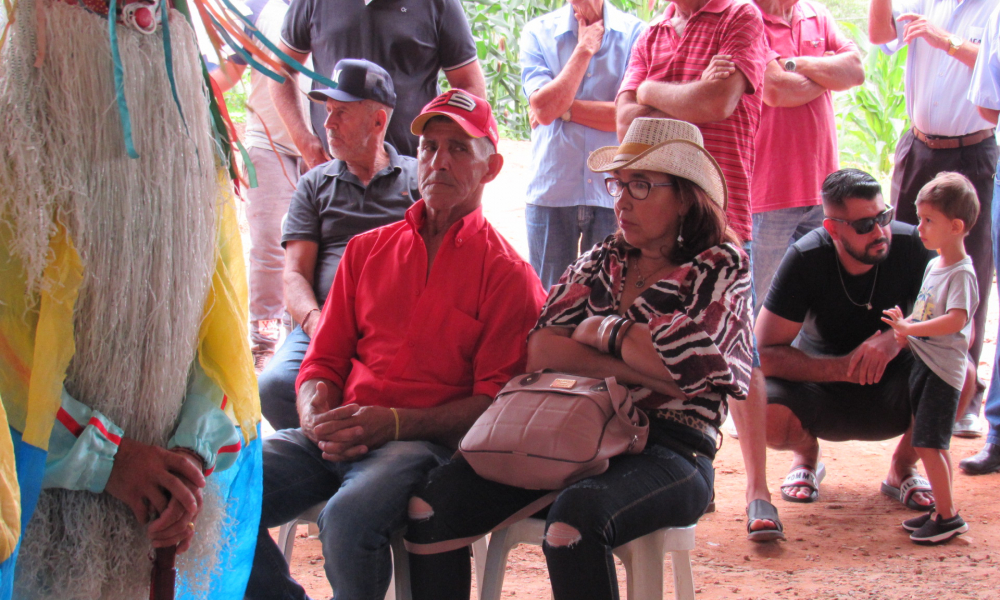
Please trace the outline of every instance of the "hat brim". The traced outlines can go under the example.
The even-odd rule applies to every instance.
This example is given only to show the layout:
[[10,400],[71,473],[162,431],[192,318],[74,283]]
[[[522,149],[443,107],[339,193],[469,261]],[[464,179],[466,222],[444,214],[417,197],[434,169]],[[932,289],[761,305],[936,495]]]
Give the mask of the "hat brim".
[[486,132],[473,125],[468,121],[460,116],[450,112],[440,111],[431,111],[419,114],[411,124],[411,133],[418,136],[422,135],[426,123],[431,119],[438,116],[449,118],[456,123],[470,136],[474,138],[489,138]]
[[328,88],[311,91],[307,94],[309,98],[315,102],[321,103],[325,103],[327,99],[331,99],[343,102],[355,102],[362,101],[363,99],[338,89]]
[[646,170],[665,173],[687,179],[699,185],[713,201],[725,211],[728,204],[728,192],[723,173],[716,160],[702,147],[688,140],[674,139],[657,144],[634,156],[626,157],[619,157],[619,146],[608,146],[599,148],[591,153],[588,159],[588,167],[595,172],[608,172],[620,169]]

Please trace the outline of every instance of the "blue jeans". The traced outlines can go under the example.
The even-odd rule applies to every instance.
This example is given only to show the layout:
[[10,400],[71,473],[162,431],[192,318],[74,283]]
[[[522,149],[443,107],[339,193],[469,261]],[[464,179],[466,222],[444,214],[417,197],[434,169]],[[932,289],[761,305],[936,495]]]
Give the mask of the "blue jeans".
[[262,414],[275,430],[294,428],[299,427],[299,419],[296,406],[295,382],[301,366],[302,361],[310,343],[310,339],[298,325],[289,334],[280,348],[276,351],[263,372],[259,376],[258,383]]
[[281,551],[268,532],[268,528],[284,524],[316,504],[327,501],[318,521],[327,577],[337,600],[383,600],[389,585],[392,565],[389,544],[390,536],[406,526],[406,507],[412,493],[430,470],[446,462],[453,451],[430,442],[414,441],[390,442],[355,461],[335,462],[324,460],[321,451],[298,429],[281,430],[263,441],[263,491],[261,524],[246,598],[253,600],[300,600],[306,598],[304,590],[291,576]]
[[[989,432],[987,438],[987,443],[1000,444],[1000,369],[997,364],[1000,360],[1000,345],[998,343],[991,381],[985,404],[984,415],[989,425]],[[1000,209],[992,212],[992,239],[994,258],[994,264],[1000,265],[1000,225]],[[994,200],[1000,199],[1000,179],[994,178]],[[1000,283],[998,283],[998,292],[1000,292]]]
[[574,262],[582,251],[589,249],[617,230],[617,221],[613,209],[591,206],[551,207],[527,204],[525,212],[529,249],[529,260],[538,275],[546,291],[557,282],[568,266]]
[[754,315],[758,314],[767,294],[772,280],[788,248],[807,233],[822,226],[824,215],[821,204],[816,206],[788,208],[753,214],[753,267],[752,278],[755,296]]

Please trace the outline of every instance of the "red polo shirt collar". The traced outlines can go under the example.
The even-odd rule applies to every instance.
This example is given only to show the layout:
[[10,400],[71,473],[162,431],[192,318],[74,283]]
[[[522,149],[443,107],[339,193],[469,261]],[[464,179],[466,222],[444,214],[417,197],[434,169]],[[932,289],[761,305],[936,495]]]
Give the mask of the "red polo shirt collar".
[[[712,0],[691,15],[691,19],[693,19],[702,13],[706,12],[715,13],[722,13],[732,5],[736,0]],[[672,17],[676,14],[677,7],[676,3],[671,3],[666,10],[663,18],[668,19]]]
[[[460,219],[449,228],[445,239],[454,239],[455,247],[460,247],[469,239],[484,228],[486,223],[481,205],[474,210]],[[426,219],[426,206],[424,200],[419,200],[406,211],[404,218],[406,222],[413,230],[418,235]]]

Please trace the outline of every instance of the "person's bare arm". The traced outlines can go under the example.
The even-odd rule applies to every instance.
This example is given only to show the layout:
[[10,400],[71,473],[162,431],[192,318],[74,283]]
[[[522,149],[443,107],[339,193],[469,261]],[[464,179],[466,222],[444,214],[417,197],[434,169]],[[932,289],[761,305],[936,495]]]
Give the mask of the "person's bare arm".
[[[577,18],[579,26],[577,43],[569,59],[555,78],[530,95],[529,104],[539,122],[544,125],[549,125],[574,106],[574,99],[593,56],[600,48],[604,33],[603,21],[598,21],[590,25],[585,25],[582,19]],[[577,115],[573,114],[575,121]]]
[[[290,68],[286,70],[284,84],[273,80],[268,81],[269,91],[275,107],[288,132],[309,168],[314,167],[330,160],[329,156],[323,146],[322,142],[314,133],[311,128],[309,116],[302,111],[298,96],[299,92],[296,79],[297,73]],[[291,57],[301,63],[307,59],[309,54],[296,51],[279,41],[279,48]]]
[[616,131],[616,111],[614,102],[578,100],[573,101],[571,109],[571,121],[601,131],[612,132]]
[[732,114],[742,96],[747,90],[748,82],[745,76],[738,68],[731,75],[725,78],[703,79],[680,83],[661,82],[649,80],[644,81],[636,91],[636,102],[662,112],[672,118],[686,121],[696,124],[710,123],[724,120]]
[[776,377],[793,381],[832,382],[847,381],[846,373],[849,360],[845,357],[811,356],[790,345],[801,330],[802,324],[779,317],[764,307],[758,315],[754,331],[756,335],[762,370],[765,376]]
[[827,89],[801,74],[787,71],[780,65],[778,60],[772,60],[766,65],[763,94],[763,102],[772,107],[797,107],[808,103],[825,93]]
[[458,68],[444,71],[445,76],[452,88],[459,88],[485,99],[487,96],[485,79],[479,62],[477,58],[468,64]]
[[230,59],[224,62],[220,67],[210,72],[210,77],[219,87],[222,92],[228,91],[239,82],[247,66],[246,64],[239,64]]
[[[903,41],[907,44],[918,38],[924,39],[930,45],[940,51],[947,52],[951,50],[951,44],[949,40],[951,33],[944,29],[930,22],[925,16],[911,13],[900,15],[899,20],[906,23],[903,35]],[[953,58],[961,62],[970,68],[974,68],[980,45],[964,39],[960,47],[952,54]]]
[[315,271],[319,245],[315,242],[300,240],[291,240],[286,243],[284,272],[283,273],[285,302],[288,312],[311,339],[320,316],[319,308],[314,289]]
[[994,125],[998,124],[998,118],[1000,118],[1000,110],[990,109],[982,107],[977,107],[978,111],[982,118],[993,123]]
[[650,106],[643,105],[637,102],[635,91],[625,91],[618,95],[616,102],[616,128],[619,141],[623,139],[633,121],[637,118],[643,117],[660,118],[668,118],[671,116]]
[[895,40],[897,37],[895,20],[892,13],[892,0],[871,0],[868,19],[868,27],[869,41],[873,44],[884,44]]
[[796,72],[808,78],[824,88],[835,91],[844,91],[864,83],[865,76],[860,54],[854,51],[824,56],[810,56],[796,57]]

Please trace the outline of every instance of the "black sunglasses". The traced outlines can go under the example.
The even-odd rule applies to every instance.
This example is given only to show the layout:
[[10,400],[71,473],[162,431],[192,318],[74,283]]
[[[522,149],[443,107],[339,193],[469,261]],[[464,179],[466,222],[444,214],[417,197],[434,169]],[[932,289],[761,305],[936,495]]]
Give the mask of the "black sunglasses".
[[858,235],[864,235],[870,233],[877,223],[881,227],[886,227],[893,220],[895,208],[891,207],[873,217],[864,218],[851,221],[829,217],[825,217],[829,220],[846,224],[853,228]]
[[641,180],[636,180],[625,182],[620,179],[614,178],[606,178],[605,182],[608,192],[614,197],[619,197],[627,187],[632,198],[636,200],[643,200],[647,198],[652,187],[670,187],[676,185],[672,182],[664,183],[653,183]]

